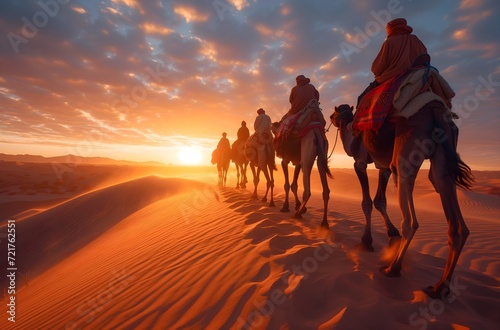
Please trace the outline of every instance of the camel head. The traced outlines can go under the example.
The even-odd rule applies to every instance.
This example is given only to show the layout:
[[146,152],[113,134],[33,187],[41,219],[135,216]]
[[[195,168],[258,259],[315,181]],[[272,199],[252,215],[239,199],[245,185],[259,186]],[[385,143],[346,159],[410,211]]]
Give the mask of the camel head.
[[273,122],[271,126],[271,129],[272,133],[276,135],[278,129],[280,125],[280,122]]
[[343,104],[335,108],[334,112],[330,117],[332,124],[336,127],[340,127],[344,122],[344,125],[349,123],[352,122],[353,118],[353,110],[354,110],[353,106],[349,106],[348,104]]

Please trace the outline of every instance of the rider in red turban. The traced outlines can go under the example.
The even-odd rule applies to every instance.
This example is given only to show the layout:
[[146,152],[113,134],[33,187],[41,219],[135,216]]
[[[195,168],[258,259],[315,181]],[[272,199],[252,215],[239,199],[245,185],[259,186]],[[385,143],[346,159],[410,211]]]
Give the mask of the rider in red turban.
[[407,69],[411,67],[415,60],[419,55],[427,53],[427,49],[417,36],[411,34],[414,29],[407,25],[407,21],[403,18],[398,18],[389,22],[386,27],[387,37],[372,65],[371,70],[374,73],[376,82],[380,84],[393,77],[403,72]]

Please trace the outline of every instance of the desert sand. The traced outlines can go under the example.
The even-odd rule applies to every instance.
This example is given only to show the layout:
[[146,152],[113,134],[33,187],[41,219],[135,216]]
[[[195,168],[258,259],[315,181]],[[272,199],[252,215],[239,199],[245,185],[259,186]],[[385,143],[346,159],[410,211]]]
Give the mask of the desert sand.
[[[500,172],[474,172],[476,182],[472,191],[458,191],[462,213],[471,232],[455,271],[451,298],[445,302],[428,298],[420,289],[437,283],[441,275],[447,253],[447,226],[439,200],[423,169],[419,175],[414,195],[420,227],[410,247],[400,278],[385,278],[378,269],[387,264],[388,242],[381,216],[374,209],[373,218],[374,252],[361,251],[358,246],[364,226],[360,187],[353,169],[331,169],[335,179],[330,180],[329,231],[319,229],[322,215],[321,185],[316,171],[312,177],[313,193],[303,220],[297,220],[279,211],[284,199],[282,170],[276,171],[275,208],[251,198],[252,184],[237,191],[234,164],[230,169],[227,187],[217,187],[216,166],[194,167],[74,166],[61,177],[55,174],[51,164],[0,162],[0,228],[2,276],[0,282],[3,291],[0,329],[369,329],[499,329],[500,322]],[[15,274],[15,323],[9,321],[9,281],[6,261],[8,220],[15,220]],[[388,212],[399,229],[400,214],[392,180],[388,189]],[[376,190],[376,170],[370,170],[371,192]],[[265,185],[262,178],[258,194],[263,195]]]

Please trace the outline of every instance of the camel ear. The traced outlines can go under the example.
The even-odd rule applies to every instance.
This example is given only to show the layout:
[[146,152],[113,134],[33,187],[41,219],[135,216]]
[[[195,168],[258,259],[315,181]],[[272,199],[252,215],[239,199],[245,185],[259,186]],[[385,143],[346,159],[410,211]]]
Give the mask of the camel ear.
[[336,107],[335,105],[334,110],[337,111],[337,106]]
[[352,105],[350,108],[352,112],[354,108],[353,107]]

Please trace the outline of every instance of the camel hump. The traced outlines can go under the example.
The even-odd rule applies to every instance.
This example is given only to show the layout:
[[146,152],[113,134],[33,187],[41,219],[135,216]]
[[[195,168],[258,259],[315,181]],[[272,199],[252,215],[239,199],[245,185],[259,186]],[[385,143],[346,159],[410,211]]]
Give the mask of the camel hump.
[[429,66],[431,61],[431,58],[429,54],[425,53],[421,54],[415,59],[415,60],[412,66],[414,67],[419,66]]
[[217,163],[218,153],[219,153],[218,149],[214,149],[212,152],[211,157],[211,162],[213,165]]

